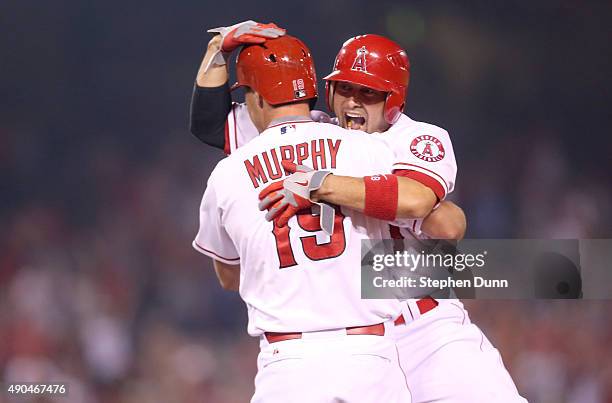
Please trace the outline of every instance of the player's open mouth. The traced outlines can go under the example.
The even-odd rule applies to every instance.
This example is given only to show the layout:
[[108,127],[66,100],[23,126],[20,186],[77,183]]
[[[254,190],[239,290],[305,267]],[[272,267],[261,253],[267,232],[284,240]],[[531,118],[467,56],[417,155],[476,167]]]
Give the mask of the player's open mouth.
[[347,126],[348,129],[357,130],[363,130],[365,125],[366,120],[365,117],[352,113],[345,113],[345,119]]

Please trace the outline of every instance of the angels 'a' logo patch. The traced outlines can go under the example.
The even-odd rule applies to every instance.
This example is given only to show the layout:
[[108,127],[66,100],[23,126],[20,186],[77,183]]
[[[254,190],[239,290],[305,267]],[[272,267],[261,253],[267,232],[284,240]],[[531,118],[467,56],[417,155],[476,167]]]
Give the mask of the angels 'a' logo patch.
[[367,49],[363,46],[357,50],[357,54],[350,70],[357,71],[367,72],[367,68],[366,59]]
[[420,159],[429,162],[436,162],[442,160],[445,155],[445,151],[441,142],[436,137],[429,135],[422,135],[417,137],[411,142],[410,149],[413,154]]

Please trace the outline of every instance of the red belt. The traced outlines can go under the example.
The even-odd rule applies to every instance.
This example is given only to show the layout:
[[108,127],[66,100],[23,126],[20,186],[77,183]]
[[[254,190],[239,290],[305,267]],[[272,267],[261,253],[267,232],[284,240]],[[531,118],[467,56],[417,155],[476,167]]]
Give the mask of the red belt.
[[[430,297],[426,297],[417,301],[416,303],[419,309],[421,315],[432,310],[439,304],[434,298]],[[395,326],[401,325],[406,323],[403,313],[394,322]]]
[[[380,323],[374,325],[350,327],[346,328],[346,335],[369,335],[384,336],[385,332],[384,323]],[[265,332],[264,335],[269,343],[274,343],[289,340],[302,338],[302,332]],[[433,297],[426,297],[419,300],[416,303],[419,309],[421,315],[435,308],[439,304]],[[395,326],[401,325],[406,323],[403,315],[400,315],[394,322]]]
[[[346,335],[367,335],[384,336],[385,332],[385,328],[383,323],[366,326],[346,327]],[[302,333],[300,332],[281,333],[273,332],[264,332],[265,336],[268,342],[272,343],[289,340],[302,338]]]

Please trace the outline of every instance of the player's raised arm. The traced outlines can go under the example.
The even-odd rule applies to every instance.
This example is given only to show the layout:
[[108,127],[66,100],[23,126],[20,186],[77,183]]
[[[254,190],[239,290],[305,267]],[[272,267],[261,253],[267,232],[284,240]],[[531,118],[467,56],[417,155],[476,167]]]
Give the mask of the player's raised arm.
[[208,43],[207,49],[197,74],[196,79],[196,84],[200,87],[204,88],[219,87],[228,82],[229,75],[228,70],[227,59],[231,53],[221,51],[223,39],[220,34],[215,34]]
[[284,35],[286,31],[273,24],[262,24],[252,21],[247,21],[228,27],[221,27],[208,30],[216,35],[208,43],[207,48],[196,77],[190,105],[190,130],[199,140],[216,148],[222,149],[229,153],[230,147],[227,143],[226,122],[232,107],[232,103],[228,81],[229,77],[227,61],[231,53],[239,47],[245,44],[263,43],[268,39]]
[[201,141],[214,147],[223,149],[225,142],[224,129],[226,118],[231,108],[231,98],[228,83],[228,71],[227,64],[213,64],[212,60],[220,53],[222,39],[221,35],[215,35],[210,41],[198,72],[192,95],[190,106],[190,132]]

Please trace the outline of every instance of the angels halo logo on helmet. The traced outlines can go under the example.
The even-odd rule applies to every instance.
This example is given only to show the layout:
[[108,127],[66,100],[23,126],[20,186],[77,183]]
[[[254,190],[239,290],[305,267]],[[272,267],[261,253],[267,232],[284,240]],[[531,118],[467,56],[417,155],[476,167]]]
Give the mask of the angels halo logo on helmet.
[[333,110],[334,83],[338,81],[346,82],[360,85],[380,91],[387,92],[384,110],[384,118],[390,124],[395,123],[399,118],[404,108],[406,95],[409,82],[409,72],[410,64],[406,52],[395,42],[382,36],[370,34],[353,37],[345,42],[336,57],[334,64],[334,70],[324,78],[326,82],[326,98],[329,110]]
[[242,86],[246,86],[257,92],[271,105],[276,105],[305,100],[311,100],[311,108],[315,104],[318,96],[316,74],[310,50],[302,41],[289,35],[285,35],[274,39],[269,39],[265,43],[246,46],[239,52],[236,61],[236,70],[237,82],[232,86],[232,90]]
[[350,70],[357,71],[367,72],[367,63],[366,58],[367,50],[365,46],[363,46],[357,50],[357,54]]

